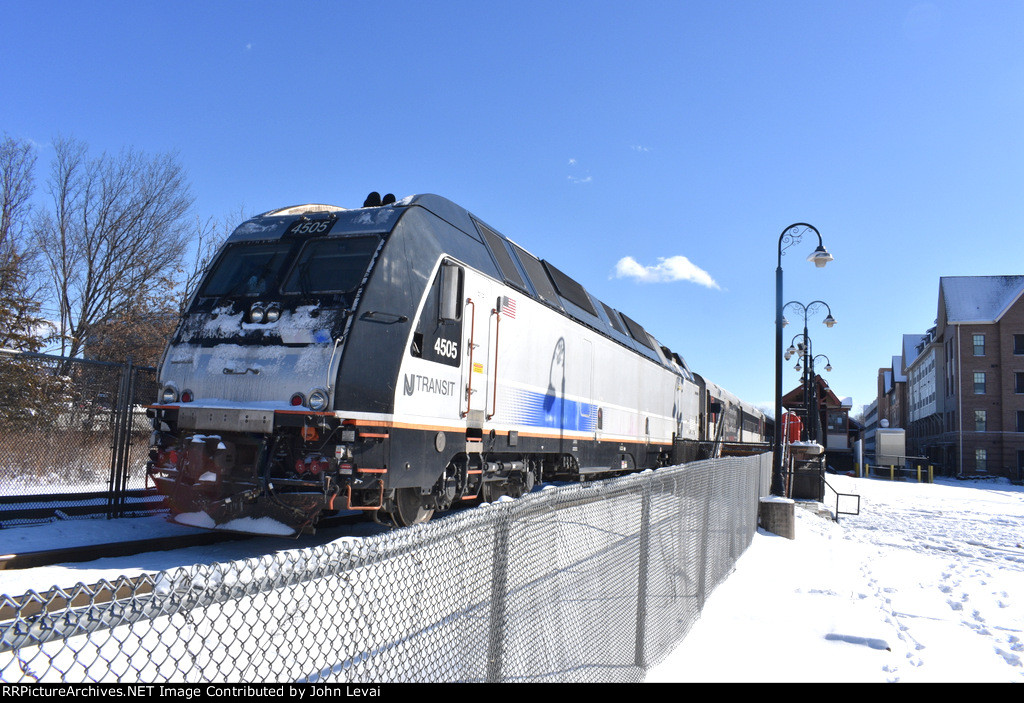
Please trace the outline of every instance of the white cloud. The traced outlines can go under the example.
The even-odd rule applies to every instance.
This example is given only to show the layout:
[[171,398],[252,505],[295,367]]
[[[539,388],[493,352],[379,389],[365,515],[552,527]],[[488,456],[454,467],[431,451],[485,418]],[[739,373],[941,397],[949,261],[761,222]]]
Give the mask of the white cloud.
[[[577,184],[582,184],[592,182],[592,176],[584,170],[584,175],[568,175],[567,177],[570,183]],[[568,162],[568,166],[574,169],[578,167],[578,162],[576,158],[570,158]]]
[[618,261],[615,267],[614,278],[635,278],[638,282],[649,283],[680,281],[690,281],[709,288],[720,289],[720,287],[708,273],[694,264],[685,256],[678,255],[666,258],[659,257],[657,264],[650,266],[643,266],[630,256],[624,257]]

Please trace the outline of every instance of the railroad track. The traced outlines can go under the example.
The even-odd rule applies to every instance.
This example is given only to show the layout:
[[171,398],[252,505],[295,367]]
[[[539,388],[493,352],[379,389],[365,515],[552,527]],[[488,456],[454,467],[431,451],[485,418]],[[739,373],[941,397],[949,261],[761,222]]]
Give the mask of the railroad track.
[[[123,576],[112,582],[102,582],[90,585],[79,584],[65,588],[51,588],[46,591],[31,591],[20,596],[0,595],[0,626],[17,618],[24,620],[43,614],[53,614],[90,606],[109,604],[149,595],[153,591],[151,574],[134,577]],[[127,556],[146,552],[172,550],[214,544],[226,541],[249,540],[260,537],[255,534],[205,531],[194,534],[104,544],[0,555],[0,570],[36,568],[61,563],[92,561],[101,558]],[[321,520],[319,530],[361,522],[365,519],[360,515],[341,515]]]
[[[102,558],[127,556],[152,551],[162,551],[214,544],[226,541],[246,540],[261,536],[257,534],[220,531],[204,531],[191,534],[92,545],[88,545],[18,553],[0,554],[0,571],[5,570],[35,568],[63,563],[91,561]],[[343,515],[323,519],[320,523],[319,530],[360,522],[364,519],[361,515]]]
[[158,551],[178,549],[195,546],[202,546],[231,540],[248,539],[253,536],[237,533],[210,532],[95,545],[88,545],[0,555],[0,570],[35,568],[61,563],[90,561],[101,558],[125,556],[151,551]]
[[142,514],[153,514],[165,510],[163,497],[154,489],[133,489],[125,492],[113,501],[109,492],[103,491],[51,494],[35,494],[0,497],[0,527],[4,528],[70,518],[101,515],[129,517]]

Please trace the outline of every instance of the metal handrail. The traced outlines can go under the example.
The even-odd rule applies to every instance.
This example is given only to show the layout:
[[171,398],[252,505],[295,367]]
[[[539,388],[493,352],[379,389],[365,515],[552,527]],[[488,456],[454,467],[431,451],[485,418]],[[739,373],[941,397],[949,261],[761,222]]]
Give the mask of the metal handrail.
[[[841,493],[831,486],[823,475],[822,480],[825,486],[834,493],[836,494],[836,505],[834,521],[838,523],[840,514],[856,516],[860,514],[860,494],[855,494]],[[840,497],[847,497],[856,498],[857,502],[856,512],[840,511],[839,506]]]

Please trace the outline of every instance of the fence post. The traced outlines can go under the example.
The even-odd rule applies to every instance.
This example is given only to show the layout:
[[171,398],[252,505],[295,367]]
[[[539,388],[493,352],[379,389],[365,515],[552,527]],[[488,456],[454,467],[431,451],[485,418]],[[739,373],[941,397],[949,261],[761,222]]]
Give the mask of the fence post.
[[126,483],[125,476],[127,469],[129,448],[131,435],[133,382],[134,371],[132,361],[129,357],[121,369],[117,400],[114,410],[113,442],[108,487],[108,507],[107,518],[112,519],[123,515],[125,503],[124,491]]
[[650,538],[651,489],[649,483],[645,483],[641,490],[641,505],[639,535],[639,549],[637,609],[636,618],[635,665],[642,669],[646,669],[645,643],[646,637],[646,625],[648,574],[648,558]]
[[486,681],[490,683],[500,682],[502,677],[505,632],[507,587],[509,564],[509,537],[512,518],[510,509],[505,509],[496,524],[492,565],[492,581],[490,602],[489,643],[487,655],[487,668]]
[[711,522],[710,508],[712,500],[712,488],[710,474],[707,474],[707,484],[704,488],[705,497],[702,518],[702,529],[698,533],[699,544],[698,553],[698,572],[697,594],[698,608],[702,610],[705,602],[708,567],[709,542],[711,537]]

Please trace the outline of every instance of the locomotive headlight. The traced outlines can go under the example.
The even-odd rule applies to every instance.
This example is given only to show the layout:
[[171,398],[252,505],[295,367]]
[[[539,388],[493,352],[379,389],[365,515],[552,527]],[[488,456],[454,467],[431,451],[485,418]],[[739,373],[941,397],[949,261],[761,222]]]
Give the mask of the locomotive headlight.
[[273,305],[266,309],[265,314],[266,322],[271,323],[276,322],[280,318],[281,312],[279,306]]
[[249,318],[251,323],[260,324],[264,322],[266,314],[264,307],[261,303],[255,303],[250,307]]
[[315,389],[309,393],[307,404],[309,408],[315,411],[322,411],[326,410],[329,400],[327,392],[322,389]]
[[163,388],[160,395],[162,403],[175,403],[178,399],[178,393],[177,388],[173,385],[168,385]]

